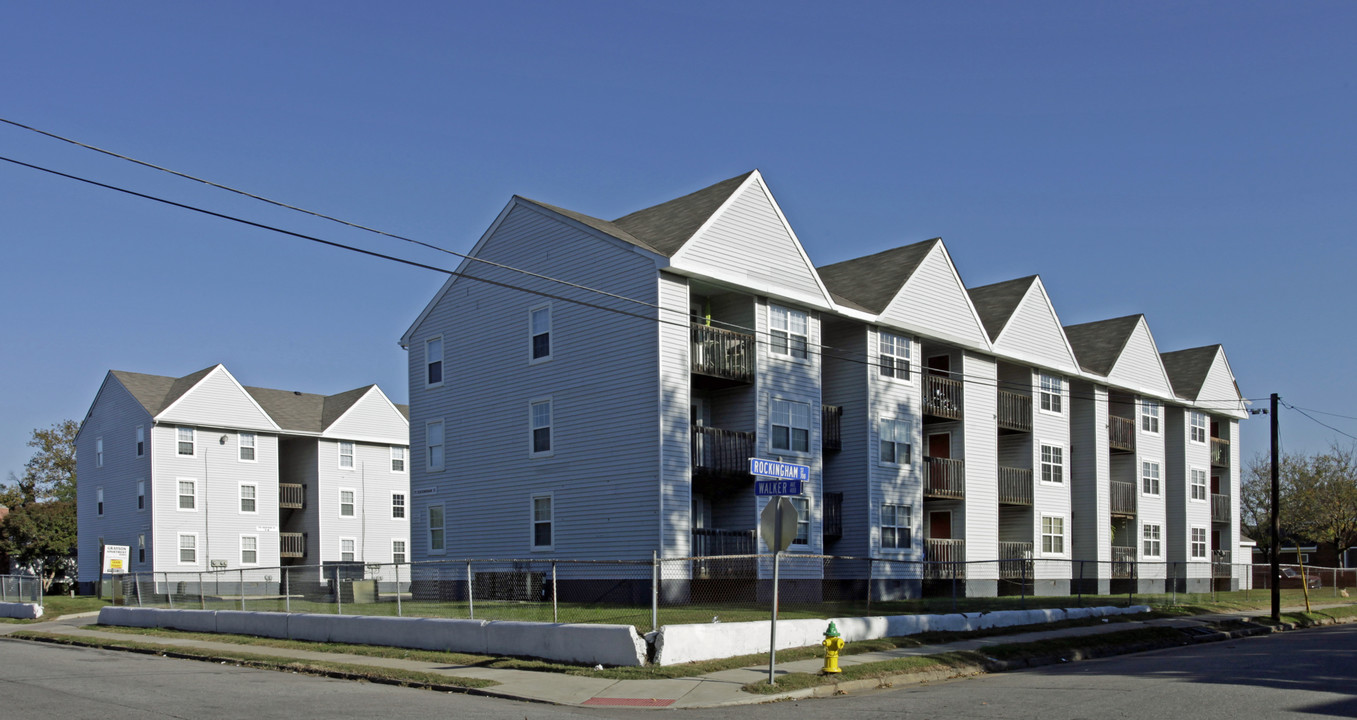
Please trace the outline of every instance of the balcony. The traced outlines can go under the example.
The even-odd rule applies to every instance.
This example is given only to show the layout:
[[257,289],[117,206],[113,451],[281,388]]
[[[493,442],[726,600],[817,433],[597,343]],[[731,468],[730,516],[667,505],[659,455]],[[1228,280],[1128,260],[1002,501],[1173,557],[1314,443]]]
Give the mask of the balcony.
[[1031,396],[1016,393],[1004,390],[999,390],[997,400],[997,424],[1000,429],[1016,432],[1032,432],[1033,403]]
[[305,486],[303,484],[285,483],[279,483],[279,505],[280,509],[304,509]]
[[1211,514],[1211,518],[1212,522],[1221,523],[1229,523],[1231,518],[1229,497],[1225,495],[1216,493],[1210,494]]
[[720,379],[728,384],[753,383],[755,370],[755,336],[700,324],[692,324],[691,329],[691,370],[694,374]]
[[286,559],[301,559],[306,557],[306,533],[281,532],[280,535],[280,557]]
[[[714,528],[693,528],[692,533],[692,554],[695,558],[692,571],[695,578],[707,579],[714,578],[751,578],[756,576],[757,560],[753,556],[757,551],[756,530],[733,530]],[[724,556],[744,556],[728,558]]]
[[940,375],[925,374],[923,389],[923,408],[925,416],[944,420],[960,420],[962,416],[963,385],[961,381]]
[[1212,578],[1228,578],[1232,577],[1232,571],[1231,556],[1229,551],[1221,550],[1217,550],[1213,552],[1212,573]]
[[924,498],[964,500],[964,461],[957,459],[924,457],[925,467]]
[[827,451],[838,451],[842,449],[841,428],[843,408],[840,406],[822,405],[822,422],[821,426],[822,450]]
[[1127,546],[1111,546],[1112,559],[1111,578],[1135,578],[1136,548]]
[[1030,542],[1014,542],[1000,541],[998,545],[1000,564],[1000,579],[1015,580],[1031,579],[1033,575],[1033,560],[1034,544]]
[[824,492],[823,535],[825,540],[836,540],[843,536],[842,514],[843,492]]
[[755,434],[697,425],[692,427],[692,464],[695,475],[703,474],[711,476],[753,478],[748,473],[748,459],[755,456]]
[[1109,447],[1112,452],[1135,452],[1136,429],[1135,420],[1112,415],[1109,419]]
[[949,580],[953,578],[961,579],[965,578],[965,541],[957,539],[925,539],[925,553],[924,579]]
[[1136,487],[1134,483],[1115,481],[1110,481],[1110,512],[1112,516],[1129,517],[1134,517],[1137,511],[1136,494]]
[[998,470],[999,492],[999,504],[1027,506],[1033,506],[1033,483],[1034,475],[1032,469],[999,466]]
[[1213,467],[1229,467],[1230,444],[1227,439],[1215,437],[1210,437],[1211,458],[1210,462]]

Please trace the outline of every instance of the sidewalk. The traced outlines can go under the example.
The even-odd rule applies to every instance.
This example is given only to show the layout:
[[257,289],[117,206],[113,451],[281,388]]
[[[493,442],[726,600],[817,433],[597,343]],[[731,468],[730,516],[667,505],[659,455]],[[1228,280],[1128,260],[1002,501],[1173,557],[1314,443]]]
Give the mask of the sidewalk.
[[[722,671],[688,678],[648,680],[617,680],[575,676],[565,674],[451,665],[421,661],[304,651],[206,641],[138,636],[84,629],[79,626],[95,622],[98,613],[85,613],[47,622],[28,624],[0,624],[0,636],[24,629],[82,637],[128,640],[165,646],[167,650],[179,647],[201,651],[244,652],[275,657],[394,668],[461,677],[491,679],[499,685],[473,691],[478,694],[575,706],[612,706],[690,708],[741,705],[880,687],[880,680],[864,680],[773,695],[755,695],[741,691],[744,684],[768,679],[767,665]],[[1112,623],[1064,629],[1029,632],[879,652],[840,656],[841,667],[898,658],[967,650],[983,651],[988,646],[1103,634],[1143,627],[1201,628],[1205,623],[1259,617],[1267,613],[1248,612],[1215,615]],[[824,661],[815,659],[777,664],[776,674],[818,672]],[[958,676],[956,670],[893,677],[901,683],[932,681]],[[1286,608],[1287,613],[1304,608]]]

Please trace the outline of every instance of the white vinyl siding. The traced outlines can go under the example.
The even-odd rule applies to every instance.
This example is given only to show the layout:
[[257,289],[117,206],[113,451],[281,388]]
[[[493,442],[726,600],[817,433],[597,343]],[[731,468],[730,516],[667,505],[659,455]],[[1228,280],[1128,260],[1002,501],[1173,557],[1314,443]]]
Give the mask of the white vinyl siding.
[[772,429],[771,448],[775,451],[780,450],[792,452],[805,453],[810,451],[809,442],[811,423],[810,406],[804,403],[775,399],[771,403],[771,423]]
[[807,358],[807,346],[809,334],[809,323],[808,314],[804,311],[787,308],[774,304],[769,306],[770,326],[770,335],[769,344],[771,354],[803,359]]

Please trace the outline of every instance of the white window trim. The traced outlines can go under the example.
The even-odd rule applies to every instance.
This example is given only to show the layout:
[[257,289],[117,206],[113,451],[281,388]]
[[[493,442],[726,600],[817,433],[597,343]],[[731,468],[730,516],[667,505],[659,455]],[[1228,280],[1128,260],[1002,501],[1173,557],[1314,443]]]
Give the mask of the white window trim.
[[[178,532],[176,538],[176,545],[175,549],[176,557],[176,564],[183,566],[201,566],[201,546],[199,542],[199,533],[195,532]],[[194,538],[194,561],[190,562],[186,562],[182,560],[182,539],[187,536]]]
[[[882,356],[887,355],[895,360],[897,368],[900,360],[904,359],[907,369],[907,377],[901,378],[894,374],[888,376],[881,373],[882,368],[878,367],[876,377],[881,378],[888,382],[894,382],[908,385],[913,384],[916,369],[913,362],[913,338],[888,329],[877,328],[877,360],[878,364]],[[882,338],[885,334],[894,337],[897,350],[903,342],[907,354],[903,357],[897,353],[886,353],[882,348]]]
[[[1162,523],[1141,522],[1140,545],[1139,549],[1142,556],[1146,558],[1162,558],[1163,554],[1164,532]],[[1146,551],[1145,545],[1148,538],[1146,538],[1146,528],[1153,527],[1157,529],[1157,537],[1150,541],[1157,545],[1159,552],[1155,554],[1151,554]]]
[[[257,433],[249,432],[242,432],[237,434],[237,443],[238,447],[237,458],[239,462],[253,463],[257,463],[259,454],[258,441],[258,437]],[[254,459],[247,459],[243,457],[243,451],[247,448],[253,450],[254,455]],[[244,441],[246,437],[250,437],[251,445],[245,445]]]
[[[528,337],[527,342],[528,346],[527,351],[529,366],[550,361],[554,356],[555,347],[554,314],[551,302],[549,302],[536,305],[528,309],[528,320],[527,325]],[[536,312],[545,309],[547,313],[547,320],[548,352],[545,356],[538,358],[533,358],[533,340],[535,336],[533,325],[533,317]]]
[[[1198,526],[1194,525],[1189,527],[1189,560],[1208,560],[1210,555],[1210,534],[1204,526]],[[1197,543],[1192,536],[1195,531],[1202,531],[1202,539],[1201,544],[1203,551],[1201,555],[1194,554],[1194,547]]]
[[[913,427],[908,419],[892,417],[882,417],[878,419],[877,434],[877,450],[876,454],[877,464],[884,467],[899,468],[912,466],[913,440]],[[885,442],[883,430],[889,422],[903,424],[907,431],[908,438],[903,444],[906,449],[905,462],[900,462],[899,447],[896,448],[896,462],[889,462],[881,459],[881,446]],[[890,441],[899,446],[900,442]]]
[[[339,562],[360,562],[364,561],[359,552],[358,542],[356,537],[348,537],[342,536],[338,538],[339,551],[338,558]],[[343,559],[343,549],[345,541],[353,543],[353,559],[348,561]]]
[[[239,550],[239,555],[238,557],[240,565],[244,567],[251,567],[260,565],[259,558],[260,550],[259,535],[240,535]],[[246,538],[255,540],[255,562],[245,562],[244,555],[245,550],[244,546]]]
[[135,449],[135,457],[143,457],[145,454],[145,427],[142,425],[137,425],[135,431],[134,449]]
[[[545,552],[554,550],[555,542],[557,535],[557,525],[555,521],[555,510],[554,493],[535,493],[530,495],[529,510],[529,547],[532,552]],[[547,545],[537,545],[535,529],[538,521],[535,513],[536,501],[543,498],[549,500],[551,514],[549,520],[551,535],[551,543]]]
[[[815,450],[815,419],[811,403],[784,397],[770,397],[768,405],[768,414],[767,418],[768,426],[768,450],[771,455],[785,455],[808,456],[813,454]],[[774,416],[773,405],[777,402],[783,402],[792,405],[801,405],[807,408],[806,421],[807,447],[804,451],[793,449],[792,430],[803,429],[792,425],[788,424],[788,448],[775,448],[774,443]],[[789,409],[787,421],[791,422],[791,413]]]
[[[447,517],[445,503],[431,503],[425,507],[425,514],[426,546],[430,555],[446,555],[447,551]],[[442,517],[441,529],[443,534],[442,541],[442,547],[438,549],[433,549],[432,538],[434,527],[431,522],[431,511],[435,508],[439,509]]]
[[[1139,431],[1144,434],[1157,436],[1162,434],[1165,414],[1163,403],[1155,400],[1141,399],[1139,403],[1138,421]],[[1151,416],[1155,421],[1154,423],[1156,430],[1149,430],[1145,429],[1145,419]],[[1153,416],[1146,412],[1149,407],[1156,407],[1156,412]]]
[[[341,441],[336,441],[337,454],[336,459],[337,464],[336,467],[341,470],[348,470],[350,471],[358,469],[357,454],[357,443],[353,441]],[[344,466],[344,446],[349,445],[351,451],[348,456],[352,465]]]
[[[1046,415],[1059,416],[1065,415],[1065,408],[1067,404],[1065,395],[1066,383],[1063,377],[1045,372],[1038,372],[1037,385],[1037,395],[1035,405],[1038,412]],[[1050,395],[1059,399],[1061,410],[1049,410],[1042,408],[1042,400],[1044,395]],[[1053,393],[1044,389],[1042,382],[1045,378],[1059,384],[1060,388],[1058,392]]]
[[[391,519],[400,522],[407,522],[410,514],[410,502],[409,493],[402,491],[391,491],[392,498],[391,507]],[[395,496],[399,496],[403,499],[401,506],[403,515],[398,518],[395,514],[395,510],[396,506],[395,501]]]
[[104,515],[104,491],[102,487],[96,487],[96,516],[101,517]]
[[[878,531],[877,546],[882,553],[892,553],[898,555],[913,553],[915,549],[913,533],[914,529],[913,518],[913,505],[907,501],[899,500],[883,499],[878,508],[877,519],[877,527]],[[898,513],[897,517],[897,523],[889,526],[897,529],[897,536],[900,529],[907,532],[908,547],[887,547],[884,543],[884,531],[887,526],[884,520],[884,509],[888,506],[902,508],[908,511],[909,524],[902,526],[898,524]]]
[[146,536],[145,533],[139,533],[136,547],[138,554],[136,563],[143,564],[146,562],[145,558],[146,544],[145,540]]
[[[402,446],[390,446],[391,464],[389,467],[391,473],[398,474],[407,474],[409,466],[409,448]],[[403,468],[397,471],[394,467],[396,460],[400,460]],[[399,449],[402,453],[399,459],[396,454]]]
[[[1042,557],[1053,557],[1060,558],[1069,557],[1070,551],[1069,523],[1067,518],[1063,515],[1048,513],[1042,513],[1039,520],[1038,533],[1040,537],[1038,549]],[[1061,530],[1060,534],[1062,551],[1044,551],[1044,541],[1047,535],[1044,528],[1044,519],[1057,519],[1061,521]]]
[[[1188,434],[1188,441],[1193,444],[1205,446],[1209,444],[1210,423],[1209,418],[1206,413],[1195,411],[1189,411]],[[1197,440],[1193,439],[1193,431],[1194,427],[1193,422],[1199,416],[1202,420],[1201,428],[1202,432],[1202,440]]]
[[95,450],[96,468],[102,468],[104,464],[104,455],[103,440],[102,435],[96,438],[95,445]]
[[[431,420],[426,422],[424,443],[425,441],[426,469],[430,471],[443,471],[446,465],[446,423],[442,418],[435,420]],[[436,446],[430,442],[430,429],[435,425],[439,427],[439,442]],[[440,447],[440,460],[436,465],[433,461],[432,447]]]
[[[360,499],[356,489],[348,487],[339,487],[337,495],[338,505],[338,517],[342,519],[345,518],[357,518]],[[353,494],[353,514],[349,515],[343,514],[343,506],[344,508],[343,495],[346,491]]]
[[[184,426],[176,426],[175,433],[175,457],[197,457],[197,437],[196,428]],[[179,445],[182,441],[179,436],[180,430],[186,430],[192,433],[192,437],[191,444],[193,452],[188,454],[181,453]]]
[[[237,510],[239,514],[248,515],[259,515],[259,510],[260,496],[258,483],[253,480],[248,482],[240,482],[239,485],[237,505]],[[251,511],[243,510],[242,506],[244,499],[243,489],[248,486],[254,488],[254,498],[255,510]]]
[[[1141,460],[1141,470],[1139,475],[1141,495],[1147,497],[1162,497],[1164,488],[1164,476],[1162,463],[1155,461],[1149,461]],[[1155,478],[1157,487],[1157,492],[1150,492],[1146,490],[1146,465],[1153,465],[1158,472]]]
[[[813,532],[815,506],[810,496],[800,495],[802,496],[789,496],[795,506],[798,501],[806,503],[806,514],[804,523],[807,529],[806,544],[798,544],[793,536],[792,543],[788,546],[788,550],[794,552],[811,552],[815,547]],[[797,525],[799,530],[802,522],[799,508],[798,510]]]
[[[197,478],[179,477],[175,477],[175,507],[178,512],[198,512],[201,505],[198,491],[199,487]],[[190,509],[182,508],[179,499],[183,496],[179,491],[179,483],[188,482],[192,483],[194,491],[193,495],[194,499],[194,507]]]
[[[398,538],[392,538],[391,545],[391,560],[393,564],[405,564],[410,562],[410,545],[408,539]],[[400,561],[396,559],[397,554],[395,544],[402,543],[404,547],[400,554],[404,556]]]
[[136,481],[138,503],[137,512],[145,512],[147,507],[146,496],[146,482],[143,478]]
[[[446,349],[443,335],[437,335],[424,340],[423,377],[425,388],[437,388],[443,386],[447,379],[446,356]],[[440,366],[440,380],[435,383],[429,383],[429,368],[434,361],[429,356],[429,345],[435,341],[439,342],[439,356],[437,360]]]
[[[1037,442],[1037,479],[1040,484],[1050,487],[1064,487],[1068,485],[1069,472],[1066,460],[1069,455],[1068,449],[1063,444],[1041,441]],[[1047,463],[1042,459],[1042,451],[1045,447],[1060,450],[1061,461],[1058,465],[1061,472],[1061,482],[1045,481],[1044,467]]]
[[[1190,465],[1188,475],[1188,501],[1203,504],[1210,502],[1210,485],[1211,475],[1206,469]],[[1199,472],[1204,481],[1200,484],[1204,489],[1203,498],[1192,498],[1193,478],[1193,472]]]
[[[553,456],[557,445],[554,418],[554,396],[544,396],[530,399],[529,404],[528,454],[530,458],[545,458]],[[541,404],[546,404],[548,408],[548,423],[545,427],[548,429],[549,445],[547,451],[535,452],[534,431],[538,429],[535,425],[534,408]]]
[[[769,333],[768,356],[799,363],[810,363],[812,358],[810,340],[812,325],[810,311],[800,310],[777,303],[768,303],[768,329]],[[792,313],[799,313],[806,317],[806,331],[804,336],[792,333],[790,319]],[[771,339],[775,331],[786,334],[787,352],[783,353],[775,351]],[[789,320],[786,328],[776,328],[773,324],[773,311],[775,307],[785,311]],[[804,346],[805,357],[797,357],[793,350],[794,345],[793,338],[804,338]]]

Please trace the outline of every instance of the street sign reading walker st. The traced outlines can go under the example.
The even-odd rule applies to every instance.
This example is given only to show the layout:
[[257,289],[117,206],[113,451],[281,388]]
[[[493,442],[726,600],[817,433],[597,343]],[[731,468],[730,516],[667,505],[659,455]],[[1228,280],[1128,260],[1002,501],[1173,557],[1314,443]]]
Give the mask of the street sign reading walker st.
[[767,496],[802,495],[802,484],[800,480],[755,480],[755,486],[756,496]]

